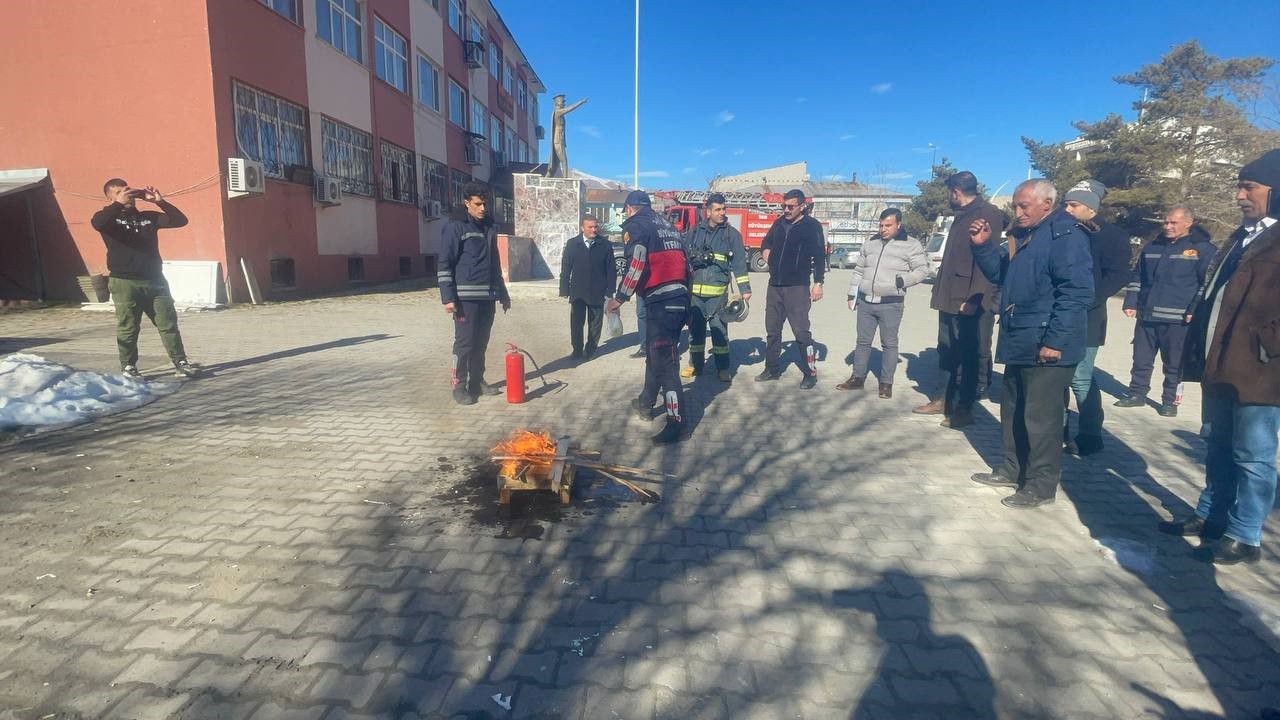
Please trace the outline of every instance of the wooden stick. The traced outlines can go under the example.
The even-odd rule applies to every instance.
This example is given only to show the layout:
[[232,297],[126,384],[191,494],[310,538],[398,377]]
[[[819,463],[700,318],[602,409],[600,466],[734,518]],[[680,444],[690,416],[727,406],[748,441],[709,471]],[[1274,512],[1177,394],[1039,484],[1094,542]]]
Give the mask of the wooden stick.
[[656,493],[646,489],[637,486],[630,482],[601,469],[599,472],[606,477],[629,489],[636,494],[655,501],[659,498]]
[[658,471],[605,463],[583,459],[576,459],[575,464],[593,469],[602,470],[634,475],[653,476],[675,479],[677,476],[660,472]]

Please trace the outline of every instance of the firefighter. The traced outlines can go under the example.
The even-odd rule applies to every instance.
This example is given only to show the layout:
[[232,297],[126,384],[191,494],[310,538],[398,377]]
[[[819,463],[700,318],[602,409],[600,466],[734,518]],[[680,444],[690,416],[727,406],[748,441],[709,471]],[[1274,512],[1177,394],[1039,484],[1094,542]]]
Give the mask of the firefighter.
[[686,437],[684,394],[679,376],[678,339],[688,316],[690,301],[689,287],[691,272],[679,232],[652,210],[648,193],[637,190],[629,193],[625,201],[626,221],[622,224],[627,251],[627,270],[614,297],[606,305],[606,313],[616,312],[634,293],[646,304],[647,346],[645,382],[639,397],[631,401],[632,408],[642,419],[649,420],[660,390],[665,402],[666,420],[664,428],[651,439],[658,445],[678,442]]
[[500,303],[504,312],[510,309],[510,298],[501,274],[495,229],[491,217],[486,214],[487,187],[477,183],[467,183],[463,189],[463,202],[442,232],[442,255],[438,278],[442,304],[454,320],[455,338],[453,347],[454,363],[452,374],[453,398],[459,405],[474,405],[479,396],[500,395],[501,390],[484,382],[485,354],[495,315],[495,302]]
[[745,249],[740,232],[727,222],[724,195],[714,192],[707,197],[704,206],[704,219],[685,233],[684,244],[693,272],[689,324],[689,349],[690,365],[681,372],[682,377],[690,378],[701,374],[705,361],[705,345],[708,326],[712,339],[712,352],[720,381],[729,383],[732,379],[726,322],[720,314],[726,305],[731,278],[735,281],[744,302],[749,300],[751,295]]

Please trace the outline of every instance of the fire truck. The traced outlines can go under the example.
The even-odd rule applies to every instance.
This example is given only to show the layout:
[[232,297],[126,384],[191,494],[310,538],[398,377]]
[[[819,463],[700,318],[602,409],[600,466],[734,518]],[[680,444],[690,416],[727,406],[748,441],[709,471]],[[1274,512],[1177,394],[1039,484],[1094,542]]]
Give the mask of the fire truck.
[[[760,248],[771,225],[782,215],[783,193],[769,193],[724,192],[727,220],[741,235],[748,254],[747,262],[750,271],[765,272],[769,269]],[[667,220],[681,233],[691,228],[699,221],[701,208],[711,191],[657,191],[651,195],[676,203],[667,208],[663,213]],[[829,255],[831,248],[828,244],[827,251]]]

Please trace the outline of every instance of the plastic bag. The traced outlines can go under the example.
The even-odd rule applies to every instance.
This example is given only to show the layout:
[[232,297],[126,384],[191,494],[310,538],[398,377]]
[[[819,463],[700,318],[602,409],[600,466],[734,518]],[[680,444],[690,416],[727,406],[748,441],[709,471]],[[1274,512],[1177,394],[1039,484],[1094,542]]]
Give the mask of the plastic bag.
[[608,339],[614,339],[623,336],[624,332],[623,321],[622,323],[620,312],[616,311],[607,314],[607,335]]

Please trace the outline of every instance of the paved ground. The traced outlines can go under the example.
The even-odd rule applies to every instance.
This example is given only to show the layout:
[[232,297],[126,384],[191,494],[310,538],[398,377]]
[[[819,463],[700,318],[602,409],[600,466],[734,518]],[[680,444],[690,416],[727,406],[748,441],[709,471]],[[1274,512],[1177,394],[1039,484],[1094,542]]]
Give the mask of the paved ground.
[[[445,387],[450,328],[433,291],[413,289],[183,316],[191,356],[211,368],[210,375],[141,410],[0,447],[0,718],[218,718],[485,717],[644,718],[1021,718],[1254,717],[1264,701],[1280,701],[1280,608],[1273,550],[1256,567],[1216,569],[1189,559],[1190,544],[1155,532],[1156,520],[1187,511],[1202,481],[1197,390],[1189,387],[1181,418],[1164,420],[1151,409],[1108,410],[1108,450],[1088,460],[1067,460],[1059,503],[1034,513],[1005,510],[998,492],[967,480],[998,453],[997,407],[989,402],[971,432],[956,432],[908,412],[934,380],[934,321],[922,290],[909,303],[895,398],[836,393],[854,331],[840,295],[848,273],[837,271],[815,313],[817,335],[828,347],[818,391],[802,392],[796,368],[767,388],[752,382],[762,342],[734,340],[734,358],[748,364],[731,388],[700,379],[691,385],[697,423],[693,440],[675,449],[654,449],[646,436],[659,428],[622,411],[643,371],[620,344],[581,368],[559,359],[568,347],[560,302],[524,297],[498,323],[490,358],[498,380],[504,339],[527,346],[560,384],[518,407],[491,398],[470,409],[452,406]],[[496,515],[486,449],[516,426],[552,428],[621,463],[660,468],[679,477],[657,504],[642,504],[595,481],[582,483],[572,508],[528,507],[509,520]],[[0,315],[0,351],[26,350],[87,369],[114,370],[111,318],[72,309]],[[1099,360],[1108,393],[1127,375],[1127,323],[1113,307],[1113,340]],[[143,366],[163,366],[156,335],[147,330]],[[758,311],[736,335],[761,333]]]

